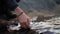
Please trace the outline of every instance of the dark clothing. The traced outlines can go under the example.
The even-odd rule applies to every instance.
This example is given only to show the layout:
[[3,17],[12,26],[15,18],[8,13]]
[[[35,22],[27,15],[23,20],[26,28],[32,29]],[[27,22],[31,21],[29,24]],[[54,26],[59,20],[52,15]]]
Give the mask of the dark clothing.
[[14,10],[18,5],[16,0],[0,0],[0,15],[6,15],[8,17],[12,18],[11,15],[12,13],[9,11],[14,11]]
[[3,9],[4,7],[9,10],[13,10],[18,6],[16,0],[2,0],[2,4],[4,5]]

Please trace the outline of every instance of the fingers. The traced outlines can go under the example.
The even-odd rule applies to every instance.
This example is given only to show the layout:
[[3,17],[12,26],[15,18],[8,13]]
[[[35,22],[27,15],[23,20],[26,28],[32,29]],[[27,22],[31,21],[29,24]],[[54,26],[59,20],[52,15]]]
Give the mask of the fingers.
[[26,22],[25,21],[25,26],[28,28],[30,24],[30,22],[28,18]]
[[24,28],[29,28],[30,22],[28,18],[26,21],[21,23],[21,27]]
[[29,19],[27,19],[27,23],[26,23],[29,28],[30,23]]
[[24,22],[22,22],[20,23],[22,28],[25,28],[26,26],[25,27]]

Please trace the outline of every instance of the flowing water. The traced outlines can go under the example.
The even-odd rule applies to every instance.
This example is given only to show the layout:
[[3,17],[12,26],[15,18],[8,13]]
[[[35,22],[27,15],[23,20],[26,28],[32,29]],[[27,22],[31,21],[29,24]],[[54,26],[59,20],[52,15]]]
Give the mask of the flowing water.
[[[56,17],[51,19],[44,21],[46,22],[30,22],[30,26],[32,30],[34,30],[39,33],[46,32],[47,31],[54,32],[54,34],[60,34],[60,17]],[[15,27],[11,27],[12,31],[13,30],[16,29],[14,30],[19,30],[20,24],[19,25]],[[35,20],[34,17],[33,19]],[[36,17],[35,16],[35,18],[36,18]]]

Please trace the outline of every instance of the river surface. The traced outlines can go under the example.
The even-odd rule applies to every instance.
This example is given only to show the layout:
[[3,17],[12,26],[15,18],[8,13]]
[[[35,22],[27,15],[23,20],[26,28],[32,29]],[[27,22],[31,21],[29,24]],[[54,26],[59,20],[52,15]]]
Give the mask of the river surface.
[[[46,32],[47,31],[54,32],[54,34],[60,34],[60,17],[56,17],[51,19],[44,21],[46,22],[30,22],[30,25],[31,29],[32,29],[39,33]],[[19,29],[20,25],[19,23],[18,26],[12,27],[11,28],[12,30],[16,29],[14,30],[19,30],[20,28]],[[35,20],[33,17],[32,21],[34,19]],[[35,18],[36,18],[36,17],[35,16]]]

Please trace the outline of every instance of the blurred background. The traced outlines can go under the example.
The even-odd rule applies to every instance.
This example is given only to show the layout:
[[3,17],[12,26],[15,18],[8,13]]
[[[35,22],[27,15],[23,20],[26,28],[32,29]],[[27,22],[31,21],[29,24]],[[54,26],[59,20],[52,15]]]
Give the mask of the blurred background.
[[[4,20],[0,20],[1,24],[0,22],[1,26],[0,24],[0,31],[1,29],[0,34],[59,34],[60,34],[60,0],[21,0],[18,4],[20,8],[22,8],[23,11],[31,18],[30,21],[30,27],[26,28],[21,28],[21,26],[19,22],[18,23],[17,19],[13,19],[9,21]],[[15,17],[14,15],[13,17]],[[14,12],[13,11],[13,13],[14,13]],[[9,15],[8,14],[8,16],[9,16]],[[7,32],[7,30],[8,30],[8,31]],[[4,32],[5,33],[3,33],[3,32]]]
[[53,15],[51,16],[56,15],[60,15],[60,0],[22,0],[18,3],[21,8],[31,17],[41,15],[45,15],[43,16],[48,15],[46,16]]
[[[22,0],[18,3],[21,9],[22,8],[26,14],[30,17],[31,17],[33,22],[34,22],[33,24],[31,25],[34,30],[34,28],[39,28],[40,27],[40,29],[42,29],[42,30],[39,30],[39,29],[37,30],[37,32],[41,32],[41,31],[43,32],[43,31],[45,31],[45,33],[48,33],[49,34],[49,31],[51,33],[51,32],[54,32],[58,34],[60,34],[59,31],[60,31],[60,0]],[[35,25],[35,27],[33,26],[32,25]],[[37,16],[37,19],[36,19],[36,16]],[[47,29],[47,31],[44,30]],[[35,22],[36,24],[34,24]],[[47,20],[45,21],[45,20]],[[32,17],[33,17],[33,18]],[[53,17],[53,18],[52,17]],[[52,19],[51,18],[52,18]],[[39,22],[39,23],[38,23]],[[48,24],[48,25],[47,24]],[[41,26],[41,27],[40,27]]]
[[[30,19],[30,28],[24,29],[24,28],[20,29],[20,23],[19,22],[18,23],[16,21],[14,21],[16,19],[12,20],[9,22],[8,26],[9,25],[9,27],[12,27],[9,29],[14,30],[14,29],[18,31],[12,31],[12,32],[5,32],[9,34],[13,34],[14,33],[14,34],[37,34],[37,33],[40,34],[41,33],[41,34],[60,34],[60,0],[21,0],[18,4],[20,8],[22,8],[22,9],[31,19]],[[5,29],[5,25],[3,25]],[[15,22],[13,23],[13,22]],[[7,24],[5,23],[5,24]],[[10,23],[12,23],[10,24]],[[14,24],[15,23],[15,25]],[[2,29],[3,27],[1,29]],[[8,23],[8,22],[7,22]],[[12,26],[13,25],[13,26]],[[5,34],[5,33],[4,34]]]

